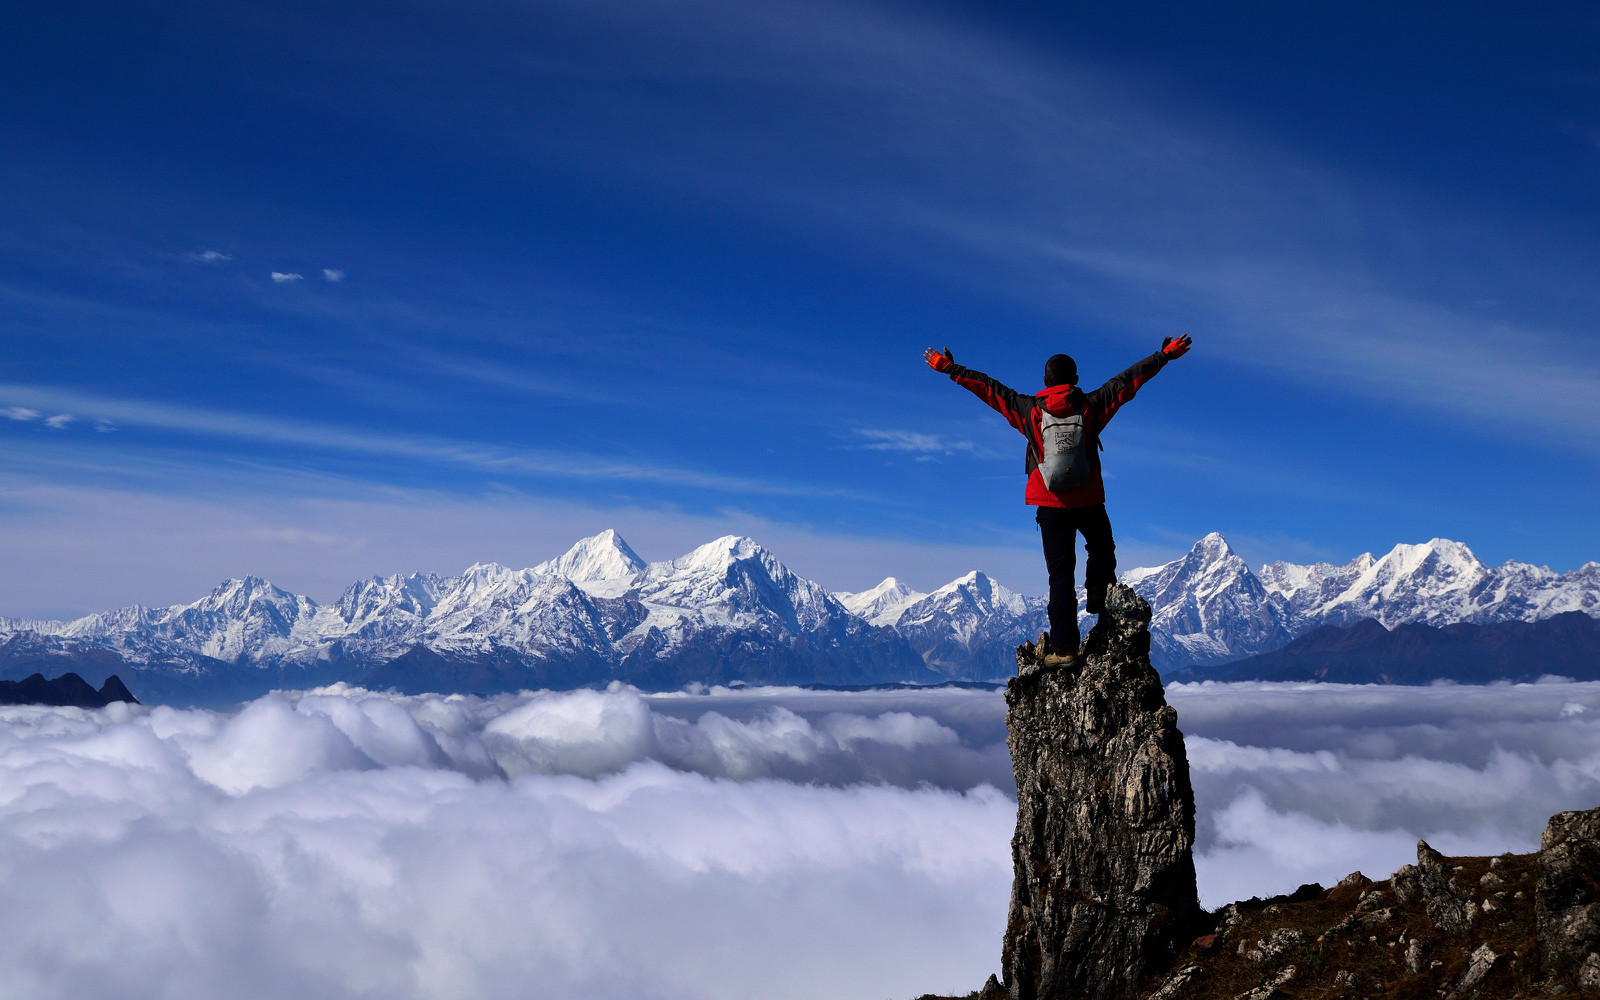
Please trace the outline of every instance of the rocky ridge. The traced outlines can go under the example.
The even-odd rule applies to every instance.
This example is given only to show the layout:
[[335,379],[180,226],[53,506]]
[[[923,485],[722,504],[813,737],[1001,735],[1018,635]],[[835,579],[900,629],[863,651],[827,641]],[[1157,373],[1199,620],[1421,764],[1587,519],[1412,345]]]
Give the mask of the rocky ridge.
[[1593,997],[1600,989],[1600,809],[1556,814],[1550,821],[1535,854],[1448,858],[1419,841],[1416,860],[1380,882],[1354,872],[1329,890],[1313,883],[1287,896],[1229,904],[1207,918],[1213,926],[1195,938],[1166,973],[1150,977],[1131,995],[1158,1000],[1244,1000],[1350,998],[1528,1000],[1547,997]]
[[1600,996],[1600,809],[1556,814],[1533,855],[1448,858],[1419,841],[1416,860],[1380,882],[1354,872],[1329,890],[1311,883],[1288,895],[1233,903],[1207,914],[1198,906],[1193,863],[1194,805],[1182,735],[1148,657],[1150,608],[1132,589],[1118,584],[1075,665],[1046,666],[1047,639],[1017,649],[1018,675],[1006,689],[1008,738],[1018,790],[1012,899],[1002,947],[1001,973],[966,1000],[1181,1000],[1329,1000],[1359,998],[1454,1000]]

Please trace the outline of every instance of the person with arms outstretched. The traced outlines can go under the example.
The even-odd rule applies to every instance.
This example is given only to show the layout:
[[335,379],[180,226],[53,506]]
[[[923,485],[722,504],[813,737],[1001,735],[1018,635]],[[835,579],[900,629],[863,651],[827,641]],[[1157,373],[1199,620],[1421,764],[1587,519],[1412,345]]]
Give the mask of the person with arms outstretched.
[[1099,453],[1099,437],[1107,422],[1165,364],[1189,351],[1192,339],[1186,334],[1163,339],[1162,348],[1087,394],[1078,387],[1076,363],[1069,355],[1056,354],[1045,363],[1043,391],[1036,395],[1021,394],[986,375],[955,363],[949,348],[924,352],[926,364],[969,390],[1006,418],[1027,440],[1025,503],[1035,507],[1049,579],[1050,650],[1044,661],[1047,667],[1076,664],[1081,642],[1076,613],[1076,535],[1083,535],[1087,556],[1085,575],[1087,613],[1101,614],[1107,589],[1115,579],[1114,539],[1107,513]]

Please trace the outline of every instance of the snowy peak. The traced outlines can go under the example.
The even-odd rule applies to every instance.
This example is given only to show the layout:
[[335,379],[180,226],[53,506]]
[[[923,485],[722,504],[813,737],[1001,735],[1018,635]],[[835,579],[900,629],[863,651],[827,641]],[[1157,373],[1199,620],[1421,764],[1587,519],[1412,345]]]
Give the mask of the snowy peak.
[[535,573],[563,576],[578,585],[627,581],[646,568],[646,564],[612,528],[580,540],[561,556],[533,567]]
[[1414,589],[1420,594],[1440,595],[1470,587],[1483,579],[1488,571],[1465,544],[1445,539],[1436,538],[1422,544],[1400,544],[1374,563],[1356,580],[1356,586],[1383,591],[1391,595],[1401,590]]
[[831,595],[847,610],[875,625],[884,626],[895,624],[906,608],[927,596],[912,589],[891,576],[869,590],[854,593],[840,592]]
[[[465,589],[473,591],[505,586],[518,573],[503,565],[495,562],[481,562],[470,565],[455,581],[456,589]],[[533,575],[532,571],[524,570],[522,574]]]
[[728,535],[701,546],[677,559],[649,564],[634,580],[633,592],[652,611],[651,626],[691,620],[740,628],[777,627],[789,633],[823,627],[830,619],[846,616],[845,610],[818,585],[797,575],[749,537]]
[[1027,615],[1028,609],[1022,596],[1000,585],[982,572],[974,570],[939,588],[903,609],[901,620],[905,622],[923,622],[936,615],[947,615],[958,612],[983,616],[1001,614],[1016,617]]
[[443,579],[431,574],[414,573],[406,576],[394,575],[386,578],[374,577],[354,583],[343,593],[332,608],[341,620],[359,628],[371,623],[379,630],[383,630],[382,622],[404,618],[407,624],[424,619],[431,613],[443,588]]
[[676,572],[721,572],[733,564],[751,560],[781,566],[763,547],[747,536],[726,535],[700,546],[671,563]]
[[1209,600],[1236,588],[1242,589],[1258,601],[1265,596],[1264,590],[1244,562],[1231,548],[1223,536],[1214,532],[1200,539],[1183,557],[1159,567],[1130,570],[1122,576],[1123,581],[1138,590],[1158,610],[1189,598],[1201,601]]
[[1262,568],[1262,578],[1268,589],[1286,601],[1297,614],[1324,624],[1346,625],[1363,618],[1373,618],[1391,628],[1399,624],[1415,622],[1434,624],[1473,620],[1482,610],[1487,592],[1503,590],[1493,603],[1500,603],[1507,595],[1493,577],[1520,578],[1516,591],[1547,582],[1507,564],[1503,572],[1489,570],[1464,543],[1436,537],[1425,543],[1397,545],[1379,559],[1366,552],[1342,567],[1320,562],[1307,567],[1277,562]]
[[187,607],[197,609],[210,610],[239,609],[264,602],[276,605],[296,602],[296,596],[273,585],[263,578],[251,576],[231,579],[219,584],[207,597]]
[[1269,592],[1219,533],[1212,532],[1201,539],[1182,557],[1160,567],[1130,570],[1121,578],[1152,605],[1152,652],[1163,665],[1216,662],[1281,647],[1299,633],[1301,624],[1284,598]]
[[997,584],[984,573],[973,571],[906,605],[894,623],[895,630],[911,645],[930,669],[942,675],[983,679],[998,679],[1010,676],[1015,670],[1015,649],[1019,643],[1040,634],[1046,627],[1043,599],[1027,599]]

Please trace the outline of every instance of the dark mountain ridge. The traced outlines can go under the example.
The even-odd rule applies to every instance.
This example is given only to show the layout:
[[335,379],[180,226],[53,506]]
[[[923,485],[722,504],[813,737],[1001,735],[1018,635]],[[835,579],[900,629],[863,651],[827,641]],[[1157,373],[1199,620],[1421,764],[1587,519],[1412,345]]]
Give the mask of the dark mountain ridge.
[[1219,665],[1192,666],[1166,674],[1168,682],[1203,681],[1311,681],[1422,685],[1445,679],[1464,683],[1531,682],[1552,674],[1582,680],[1600,680],[1600,621],[1581,612],[1568,612],[1538,621],[1506,621],[1483,624],[1454,623],[1436,627],[1417,623],[1401,624],[1389,629],[1375,619],[1361,619],[1347,626],[1323,626],[1296,639],[1278,650]]
[[0,705],[21,705],[68,706],[88,708],[101,708],[113,702],[139,703],[117,676],[111,675],[98,691],[76,673],[68,672],[48,681],[41,673],[35,673],[20,681],[0,681]]

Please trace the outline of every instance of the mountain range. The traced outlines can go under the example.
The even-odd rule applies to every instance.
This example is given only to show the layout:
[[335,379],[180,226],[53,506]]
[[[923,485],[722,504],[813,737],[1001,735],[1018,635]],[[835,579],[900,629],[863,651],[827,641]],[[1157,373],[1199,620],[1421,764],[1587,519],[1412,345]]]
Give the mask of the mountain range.
[[1299,637],[1280,649],[1228,663],[1170,671],[1164,678],[1169,681],[1217,680],[1314,681],[1349,683],[1424,684],[1445,680],[1467,683],[1487,683],[1503,680],[1528,684],[1546,677],[1600,678],[1600,620],[1574,610],[1536,621],[1458,622],[1437,626],[1411,622],[1388,628],[1373,618],[1360,619],[1347,626],[1323,626]]
[[[562,556],[526,570],[476,563],[459,576],[416,574],[359,580],[329,605],[282,590],[257,577],[229,580],[195,603],[162,608],[130,607],[69,621],[0,619],[0,680],[73,669],[95,684],[118,672],[147,701],[220,705],[269,690],[345,681],[408,691],[497,691],[624,682],[651,689],[673,689],[691,683],[822,683],[839,685],[1000,679],[1015,673],[1014,647],[1046,628],[1044,599],[1016,594],[976,570],[930,593],[918,593],[891,577],[868,591],[835,594],[799,576],[752,539],[726,535],[674,560],[646,563],[612,530],[581,540]],[[1272,563],[1254,573],[1215,532],[1171,563],[1121,574],[1153,606],[1152,659],[1161,671],[1220,664],[1279,649],[1316,628],[1374,619],[1385,626],[1539,620],[1572,610],[1600,617],[1600,563],[1563,574],[1517,562],[1487,568],[1461,543],[1442,539],[1397,547],[1378,559],[1367,553],[1344,565]]]

